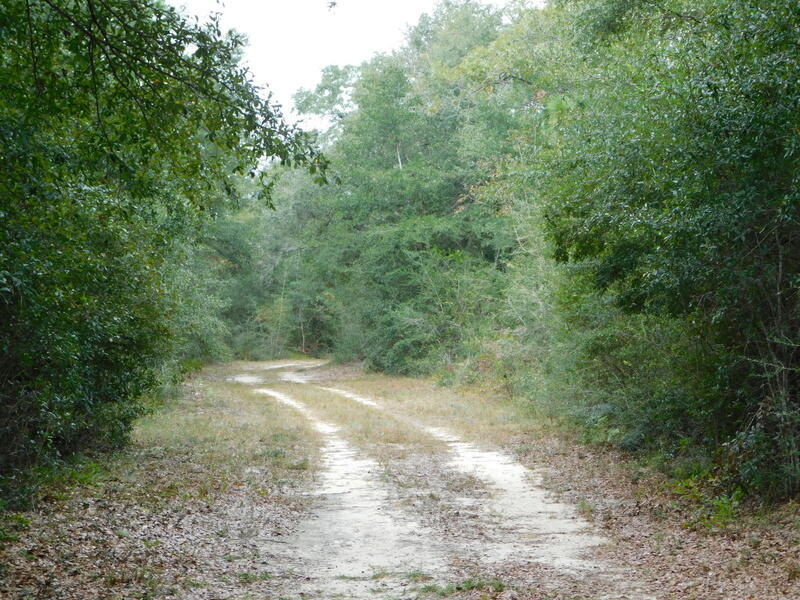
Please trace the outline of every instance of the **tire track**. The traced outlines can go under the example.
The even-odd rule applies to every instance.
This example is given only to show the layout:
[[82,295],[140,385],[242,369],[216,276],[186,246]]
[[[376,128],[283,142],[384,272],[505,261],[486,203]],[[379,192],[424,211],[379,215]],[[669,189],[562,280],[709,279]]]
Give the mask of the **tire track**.
[[[446,443],[450,451],[446,466],[463,474],[473,476],[487,484],[492,492],[491,496],[478,504],[490,536],[480,549],[480,561],[491,564],[534,561],[567,573],[602,580],[605,586],[617,590],[597,597],[607,598],[629,598],[639,600],[654,599],[635,578],[635,574],[629,570],[617,568],[587,557],[593,548],[609,543],[609,539],[592,532],[592,525],[580,516],[574,506],[554,500],[542,484],[542,474],[527,468],[509,455],[494,449],[486,449],[465,441],[446,428],[426,426],[404,415],[390,411],[378,401],[340,388],[315,386],[327,392],[336,394],[369,408],[385,412],[425,432],[436,440]],[[476,509],[475,499],[463,497],[458,500],[467,508]]]
[[449,560],[446,549],[435,541],[435,536],[405,512],[391,503],[389,491],[377,476],[381,470],[375,461],[361,456],[338,434],[339,428],[321,420],[303,403],[286,394],[266,388],[258,388],[253,391],[267,396],[303,414],[322,437],[322,468],[319,485],[313,493],[316,497],[314,513],[289,540],[283,540],[282,549],[285,555],[288,547],[289,562],[298,573],[314,573],[310,580],[301,586],[300,595],[312,593],[315,598],[341,597],[368,599],[404,591],[408,583],[403,575],[423,568],[427,574],[446,574]]

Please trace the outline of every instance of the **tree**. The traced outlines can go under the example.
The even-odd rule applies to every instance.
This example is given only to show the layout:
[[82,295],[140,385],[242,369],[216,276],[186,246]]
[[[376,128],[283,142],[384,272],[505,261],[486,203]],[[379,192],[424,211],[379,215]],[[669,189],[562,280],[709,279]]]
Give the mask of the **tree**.
[[[0,460],[0,492],[11,493],[25,488],[21,481],[25,467],[58,459],[83,448],[122,442],[132,419],[140,411],[136,399],[158,382],[176,351],[187,306],[176,296],[185,247],[204,217],[237,198],[241,173],[260,178],[264,160],[306,165],[316,179],[324,181],[326,161],[307,135],[284,123],[279,108],[263,97],[239,62],[244,41],[238,34],[222,34],[217,23],[191,24],[178,12],[156,0],[9,0],[0,6],[0,348],[0,432],[5,444]],[[261,195],[266,198],[270,186],[260,185]]]
[[292,329],[287,341],[295,348],[331,351],[341,359],[365,358],[370,366],[395,372],[414,373],[430,371],[443,354],[451,354],[470,333],[472,325],[483,321],[496,303],[502,286],[500,273],[511,242],[503,232],[504,220],[489,207],[478,205],[470,195],[470,187],[487,176],[475,166],[474,157],[462,152],[462,141],[473,140],[471,122],[480,119],[470,95],[457,96],[462,90],[451,70],[472,48],[490,41],[502,27],[499,14],[475,2],[446,2],[410,32],[408,46],[393,54],[376,56],[358,67],[327,67],[317,88],[296,95],[298,109],[334,118],[328,152],[341,185],[311,192],[301,175],[290,175],[279,187],[280,208],[271,225],[275,249],[292,248],[274,271],[265,313],[281,316],[280,329]]

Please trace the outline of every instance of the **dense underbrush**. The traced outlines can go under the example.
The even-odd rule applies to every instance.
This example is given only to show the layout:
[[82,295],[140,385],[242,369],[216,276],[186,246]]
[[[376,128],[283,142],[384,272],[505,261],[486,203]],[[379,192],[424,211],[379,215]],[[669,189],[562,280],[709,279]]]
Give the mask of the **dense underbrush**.
[[213,219],[264,197],[269,187],[258,179],[263,159],[310,165],[318,179],[324,179],[324,160],[306,135],[284,124],[279,108],[264,99],[241,64],[243,37],[222,33],[217,22],[192,24],[176,10],[159,1],[84,3],[11,0],[0,5],[0,417],[0,508],[25,504],[42,470],[56,469],[78,452],[117,448],[126,442],[133,420],[144,412],[141,397],[177,380],[187,364],[223,356],[229,346],[224,312],[231,304],[220,291],[227,272],[224,257],[214,253],[208,229]]
[[800,105],[796,73],[800,56],[791,32],[800,19],[797,6],[777,2],[758,7],[740,0],[652,3],[595,0],[551,2],[542,10],[517,6],[503,15],[473,2],[446,2],[409,32],[405,48],[349,69],[328,68],[318,89],[299,94],[301,108],[333,119],[328,148],[343,185],[315,191],[300,177],[286,178],[278,192],[281,205],[269,236],[278,260],[269,282],[271,315],[266,327],[283,333],[284,347],[334,353],[340,359],[364,359],[371,368],[402,374],[437,373],[446,381],[493,379],[506,394],[525,399],[537,411],[581,427],[587,440],[611,445],[649,457],[680,479],[702,479],[728,497],[741,493],[772,499],[790,497],[800,489],[800,411],[797,380],[800,323],[798,301],[798,131],[793,127]]
[[[76,7],[72,20],[40,3],[14,1],[0,9],[0,39],[16,39],[0,63],[0,184],[8,206],[0,206],[0,395],[0,434],[10,442],[0,459],[0,487],[8,498],[22,488],[20,473],[31,466],[56,463],[75,451],[123,443],[142,394],[209,359],[278,357],[297,352],[364,361],[370,368],[398,374],[438,374],[446,382],[491,380],[504,394],[524,400],[537,413],[580,427],[585,439],[647,456],[681,481],[704,482],[721,498],[788,498],[800,492],[800,204],[798,196],[800,53],[796,41],[800,10],[795,3],[728,0],[633,2],[626,0],[557,0],[538,10],[517,2],[501,12],[472,0],[447,0],[408,31],[405,47],[354,66],[328,66],[317,89],[297,93],[298,109],[333,123],[320,137],[331,165],[311,147],[309,138],[283,126],[279,110],[260,98],[238,65],[242,38],[222,36],[215,24],[194,29],[159,4],[146,4],[164,19],[142,18],[136,49],[143,56],[161,56],[158,40],[177,29],[185,43],[203,48],[188,67],[183,55],[134,70],[102,69],[92,28],[109,28],[124,39],[127,26]],[[309,163],[309,173],[287,172],[275,163],[264,171],[276,180],[270,189],[249,180],[265,153],[287,163]],[[271,189],[277,210],[266,211],[262,196]],[[105,61],[124,61],[113,45]],[[167,83],[153,73],[165,68],[173,75]]]

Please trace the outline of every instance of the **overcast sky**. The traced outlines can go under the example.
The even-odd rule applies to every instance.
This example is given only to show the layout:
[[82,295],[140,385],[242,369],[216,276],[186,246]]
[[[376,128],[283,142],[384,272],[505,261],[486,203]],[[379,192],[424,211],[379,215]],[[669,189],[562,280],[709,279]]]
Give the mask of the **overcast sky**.
[[[315,88],[322,68],[328,65],[359,64],[377,52],[390,51],[401,46],[408,26],[416,23],[421,14],[432,11],[438,0],[338,0],[336,8],[330,9],[326,0],[176,0],[169,0],[172,5],[185,7],[187,14],[205,17],[212,12],[222,12],[221,24],[226,29],[232,28],[248,35],[250,45],[246,55],[257,84],[269,87],[275,101],[282,105],[288,117],[293,104],[292,96],[298,88]],[[490,1],[484,0],[486,4],[502,5],[504,0]]]

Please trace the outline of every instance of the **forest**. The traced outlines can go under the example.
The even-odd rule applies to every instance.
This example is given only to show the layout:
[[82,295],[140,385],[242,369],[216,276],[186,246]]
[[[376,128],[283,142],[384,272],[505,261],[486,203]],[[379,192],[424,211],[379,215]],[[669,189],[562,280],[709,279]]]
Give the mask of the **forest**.
[[0,379],[0,507],[24,507],[42,475],[80,453],[123,447],[135,419],[152,409],[185,374],[205,364],[238,358],[256,360],[302,355],[362,362],[374,372],[435,378],[444,386],[486,382],[536,415],[575,428],[586,443],[618,447],[679,480],[692,481],[728,498],[788,499],[800,492],[800,6],[783,0],[552,0],[542,9],[521,1],[499,10],[473,0],[445,0],[409,30],[403,48],[356,65],[326,67],[317,86],[295,94],[297,111],[329,126],[314,132],[286,123],[280,107],[262,95],[241,63],[244,37],[221,30],[218,22],[194,23],[158,0],[7,0],[0,5]]

